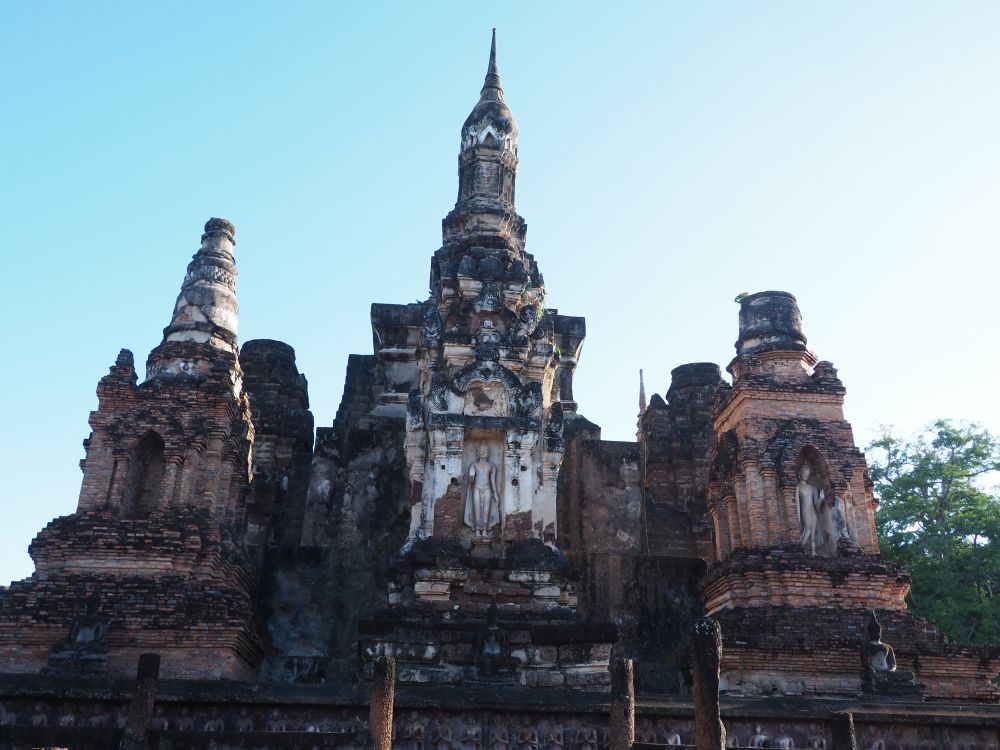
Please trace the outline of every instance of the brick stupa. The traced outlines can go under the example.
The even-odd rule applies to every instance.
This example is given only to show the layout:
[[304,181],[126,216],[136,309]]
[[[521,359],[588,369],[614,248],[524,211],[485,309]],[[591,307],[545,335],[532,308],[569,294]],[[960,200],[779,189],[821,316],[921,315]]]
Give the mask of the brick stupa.
[[[200,248],[189,265],[164,340],[149,354],[145,380],[139,384],[131,352],[124,349],[97,388],[99,407],[90,416],[91,435],[86,441],[82,486],[76,513],[54,520],[31,542],[30,553],[37,569],[31,578],[14,584],[0,602],[0,659],[7,671],[28,672],[42,669],[53,659],[62,671],[73,671],[74,658],[60,658],[66,648],[85,657],[93,649],[107,648],[106,670],[111,676],[132,674],[138,655],[146,650],[161,653],[164,676],[238,679],[253,676],[262,656],[262,640],[252,606],[255,584],[238,525],[250,483],[249,464],[253,427],[237,354],[236,270],[233,254],[235,227],[223,218],[207,221]],[[95,615],[106,623],[106,643],[65,643],[66,632],[75,632],[88,600]]]

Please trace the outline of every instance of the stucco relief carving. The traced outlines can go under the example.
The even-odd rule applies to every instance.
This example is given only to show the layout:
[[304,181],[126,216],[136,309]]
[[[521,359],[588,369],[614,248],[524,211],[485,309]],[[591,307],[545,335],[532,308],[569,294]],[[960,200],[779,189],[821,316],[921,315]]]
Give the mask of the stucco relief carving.
[[474,304],[474,310],[478,312],[499,312],[503,307],[498,284],[495,282],[491,281],[483,284],[482,288]]
[[183,281],[184,285],[192,284],[198,281],[205,281],[223,284],[231,288],[235,288],[236,278],[234,273],[226,269],[213,265],[200,265],[190,268],[187,272]]
[[421,345],[430,348],[434,347],[439,343],[443,325],[440,313],[436,306],[430,306],[425,313],[422,324],[421,335]]
[[545,449],[551,451],[562,451],[565,446],[563,435],[564,431],[564,417],[563,408],[561,403],[556,402],[551,405],[545,430]]
[[502,339],[501,331],[497,328],[495,322],[490,319],[485,319],[475,335],[476,345],[474,351],[477,360],[496,360],[498,357],[498,347]]
[[522,307],[518,315],[518,318],[511,334],[511,342],[515,344],[522,344],[526,342],[528,338],[536,329],[538,325],[539,319],[538,309],[537,305],[532,304]]
[[432,410],[436,412],[445,412],[449,411],[450,395],[455,391],[446,374],[439,372],[434,372],[431,377],[429,392],[429,403]]
[[474,383],[465,391],[465,403],[463,413],[472,416],[506,416],[509,412],[509,394],[507,390],[500,382],[486,382],[484,383]]
[[502,365],[494,361],[480,360],[458,371],[453,378],[453,386],[458,392],[463,393],[476,381],[486,382],[496,382],[502,384],[513,395],[519,394],[521,387],[520,381],[515,374]]
[[414,389],[408,394],[407,409],[407,430],[414,430],[421,429],[424,425],[423,405],[421,395],[419,390]]
[[541,383],[537,382],[529,382],[525,387],[521,389],[520,398],[520,411],[523,416],[537,418],[541,416],[543,401]]

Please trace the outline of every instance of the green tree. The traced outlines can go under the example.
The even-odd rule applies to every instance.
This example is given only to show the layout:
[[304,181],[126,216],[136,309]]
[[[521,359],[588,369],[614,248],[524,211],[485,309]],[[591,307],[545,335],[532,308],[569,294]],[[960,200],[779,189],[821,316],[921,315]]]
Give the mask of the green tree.
[[914,440],[905,441],[886,431],[867,448],[870,475],[881,503],[875,517],[881,551],[888,558],[900,563],[911,572],[913,584],[908,603],[915,613],[928,619],[955,641],[975,643],[1000,642],[1000,497],[988,488],[1000,466],[1000,441],[978,425],[938,420]]

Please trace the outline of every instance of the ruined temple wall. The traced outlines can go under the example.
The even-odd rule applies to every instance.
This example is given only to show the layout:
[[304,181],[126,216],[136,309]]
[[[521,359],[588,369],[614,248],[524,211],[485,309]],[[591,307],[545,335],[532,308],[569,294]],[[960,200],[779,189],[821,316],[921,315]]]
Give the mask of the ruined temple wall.
[[648,510],[649,504],[643,500],[641,446],[636,443],[593,440],[572,437],[567,439],[566,455],[559,476],[560,547],[581,569],[580,609],[583,617],[610,622],[625,610],[643,570],[661,570],[665,567],[685,571],[677,580],[686,580],[705,571],[700,557],[692,554],[687,546],[682,549],[689,554],[664,554],[662,550],[650,551]]
[[716,433],[713,427],[714,395],[722,381],[719,367],[711,363],[690,363],[673,369],[666,403],[657,393],[652,397],[649,407],[640,415],[638,436],[641,449],[645,523],[648,551],[652,554],[673,557],[687,557],[711,560],[714,552],[711,518],[708,511],[707,495],[711,466],[711,457],[716,445]]
[[77,575],[39,580],[28,579],[12,584],[0,599],[0,672],[35,675],[48,666],[53,647],[66,639],[72,623],[84,613],[83,603],[99,588],[101,599],[100,613],[107,626],[106,665],[101,671],[105,678],[132,676],[139,653],[156,652],[162,656],[161,674],[167,678],[253,680],[262,654],[262,641],[252,616],[251,596],[233,581],[201,581],[180,575],[156,577]]
[[[834,608],[815,606],[775,605],[771,607],[741,608],[722,612],[717,617],[727,638],[723,656],[724,691],[738,694],[816,694],[854,696],[861,690],[861,644],[868,640],[864,630],[871,610],[861,606]],[[907,612],[878,609],[879,617],[885,628],[885,638],[892,642],[899,670],[913,671],[917,685],[925,686],[927,698],[937,701],[995,702],[1000,695],[1000,689],[991,683],[1000,665],[1000,648],[953,645],[928,622]]]
[[403,446],[405,420],[370,416],[375,368],[374,357],[352,356],[349,361],[344,396],[333,428],[319,428],[301,534],[292,540],[292,535],[269,550],[261,605],[268,627],[270,646],[261,675],[266,679],[289,682],[354,680],[360,671],[357,637],[358,622],[388,605],[388,567],[406,539],[410,496]]
[[617,554],[638,554],[644,551],[639,446],[635,443],[580,439],[574,435],[566,438],[566,453],[558,477],[559,533],[558,546],[570,555],[586,552],[613,552]]
[[832,609],[905,610],[905,597],[910,587],[910,577],[902,568],[877,556],[854,555],[847,558],[826,558],[807,555],[794,545],[768,551],[736,551],[724,562],[714,566],[702,582],[702,596],[709,615],[736,607],[799,607],[820,606]]
[[[367,696],[346,691],[244,691],[225,684],[210,690],[194,683],[160,683],[146,733],[149,746],[169,750],[288,750],[292,748],[363,748],[369,742]],[[722,700],[722,717],[730,747],[834,747],[833,720],[847,711],[853,716],[857,745],[862,748],[991,750],[999,744],[996,706],[943,707],[932,704],[892,704],[854,699],[827,701],[785,697]],[[442,691],[439,708],[403,690],[396,697],[391,733],[393,750],[411,750],[422,747],[487,747],[491,750],[534,748],[541,750],[612,750],[612,735],[606,694],[579,694],[572,700],[555,700],[554,691],[536,688],[503,698],[463,688]],[[129,714],[129,698],[135,682],[120,681],[97,689],[84,683],[0,683],[0,748],[72,747],[76,750],[102,750],[119,745]],[[640,694],[635,708],[635,739],[638,747],[696,746],[692,704],[683,700],[645,700]]]
[[246,542],[254,551],[259,565],[264,548],[276,538],[299,537],[303,524],[314,440],[313,417],[309,409],[308,385],[305,376],[298,371],[293,348],[280,341],[254,340],[244,343],[240,353],[244,387],[248,395],[254,428],[252,455],[252,483],[246,509]]
[[[587,558],[580,585],[580,600],[599,601],[600,597],[593,594],[595,586],[621,592],[621,599],[605,610],[593,614],[614,623],[619,631],[619,642],[616,646],[615,656],[634,659],[636,689],[649,694],[687,694],[685,645],[692,622],[703,613],[697,583],[705,568],[705,563],[697,559],[643,556],[606,556],[598,554]],[[606,585],[609,574],[614,576],[616,587]]]
[[92,596],[98,595],[98,614],[107,625],[107,673],[112,676],[131,673],[137,653],[154,650],[163,656],[163,673],[170,677],[206,679],[253,679],[262,654],[262,641],[252,602],[255,581],[240,546],[233,544],[233,531],[218,526],[203,510],[175,509],[142,519],[115,519],[96,512],[75,514],[54,520],[34,540],[30,550],[40,563],[34,576],[11,585],[0,597],[0,664],[5,672],[32,673],[47,667],[51,650],[67,637]]
[[272,647],[266,672],[273,678],[296,682],[354,678],[358,670],[357,622],[388,605],[388,566],[406,538],[409,488],[405,478],[402,425],[379,425],[369,435],[369,441],[354,443],[354,451],[344,456],[333,456],[322,432],[314,463],[328,464],[321,491],[314,492],[312,510],[325,509],[326,522],[314,538],[327,540],[321,544],[289,546],[273,553],[268,571],[267,596],[268,623]]
[[702,612],[696,584],[705,571],[705,562],[695,557],[674,557],[650,554],[646,532],[640,444],[596,440],[577,434],[567,439],[565,456],[559,477],[560,536],[562,549],[578,569],[577,600],[581,616],[590,621],[614,623],[620,630],[619,653],[637,659],[636,680],[641,689],[661,693],[678,693],[684,689],[680,649],[690,622]]

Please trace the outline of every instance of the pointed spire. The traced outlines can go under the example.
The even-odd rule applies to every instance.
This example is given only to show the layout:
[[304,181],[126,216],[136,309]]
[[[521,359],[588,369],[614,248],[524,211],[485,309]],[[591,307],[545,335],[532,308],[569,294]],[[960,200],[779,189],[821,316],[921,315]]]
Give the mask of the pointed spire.
[[487,71],[479,99],[464,122],[461,130],[458,196],[454,210],[448,214],[443,225],[444,245],[470,240],[475,235],[487,235],[508,241],[512,249],[523,250],[526,225],[515,209],[515,186],[518,160],[517,125],[514,117],[504,100],[496,58],[496,37],[494,28]]
[[[176,301],[170,323],[164,331],[162,343],[153,350],[147,363],[147,378],[195,374],[211,368],[212,361],[218,357],[211,352],[221,352],[223,360],[234,363],[237,353],[237,331],[239,307],[236,295],[236,281],[237,273],[233,251],[236,229],[227,219],[212,218],[205,224],[200,247],[189,264]],[[205,349],[197,357],[183,348],[198,345]]]
[[493,28],[490,54],[488,68],[481,94],[480,100],[494,100],[503,101],[503,91],[500,80],[499,72],[496,60],[496,29]]
[[491,47],[488,70],[488,74],[496,75],[499,76],[496,60],[496,30],[494,26],[492,30]]
[[174,310],[170,325],[164,330],[164,341],[190,341],[207,344],[236,352],[236,332],[239,308],[236,298],[236,272],[233,250],[236,230],[234,225],[226,219],[212,218],[205,225],[200,247],[189,264]]
[[647,407],[647,401],[644,386],[643,371],[641,368],[639,371],[640,380],[639,397],[639,411],[640,415],[646,411]]

